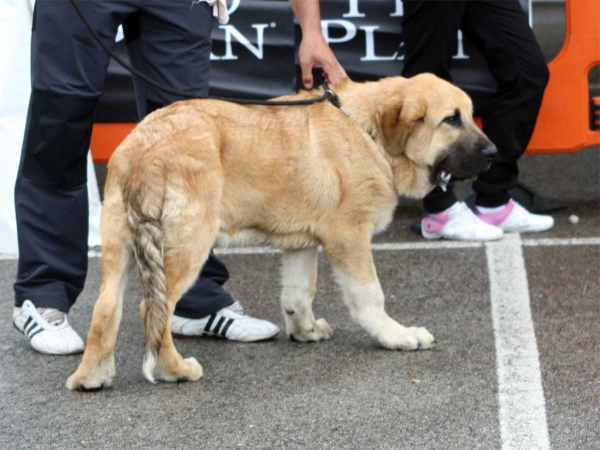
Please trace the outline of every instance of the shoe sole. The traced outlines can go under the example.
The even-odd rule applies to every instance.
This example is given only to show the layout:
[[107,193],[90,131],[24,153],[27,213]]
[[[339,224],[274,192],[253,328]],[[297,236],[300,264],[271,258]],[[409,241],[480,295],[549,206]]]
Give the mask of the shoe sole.
[[432,240],[445,240],[449,241],[472,242],[483,242],[496,241],[502,239],[503,234],[497,237],[489,238],[479,238],[481,239],[474,238],[466,239],[456,238],[452,238],[446,237],[442,235],[430,234],[422,230],[422,235],[425,239]]
[[[46,355],[55,356],[67,356],[72,355],[79,354],[84,352],[85,348],[81,350],[77,350],[72,352],[66,353],[61,353],[43,352],[36,349],[32,346],[31,342],[28,338],[27,341],[32,349],[33,350],[38,353]],[[15,329],[27,338],[27,337],[24,331],[19,329],[15,323],[13,321],[13,325]]]
[[180,340],[185,340],[205,338],[211,338],[225,340],[233,342],[246,343],[256,342],[260,342],[270,340],[277,336],[281,332],[277,330],[277,332],[269,336],[257,339],[246,341],[237,340],[229,339],[225,337],[218,334],[206,333],[199,335],[184,335],[176,333],[171,333],[174,338]]
[[439,240],[443,238],[442,234],[431,234],[424,230],[422,226],[421,228],[421,232],[420,233],[423,238],[431,240]]
[[535,233],[544,232],[550,230],[554,227],[554,224],[550,225],[552,226],[547,227],[531,229],[523,230],[515,230],[507,229],[509,230],[504,230],[505,233]]

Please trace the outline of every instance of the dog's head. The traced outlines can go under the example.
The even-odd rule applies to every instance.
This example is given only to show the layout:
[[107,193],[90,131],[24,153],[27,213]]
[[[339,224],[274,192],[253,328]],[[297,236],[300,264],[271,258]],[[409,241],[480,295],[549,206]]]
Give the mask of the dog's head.
[[381,142],[389,156],[411,163],[419,169],[416,176],[424,179],[414,181],[422,186],[428,184],[427,188],[431,189],[436,185],[444,187],[452,177],[462,180],[475,177],[488,169],[497,152],[496,148],[488,138],[479,130],[473,120],[473,104],[465,92],[449,83],[431,74],[422,74],[398,83],[397,90],[379,105],[377,113]]

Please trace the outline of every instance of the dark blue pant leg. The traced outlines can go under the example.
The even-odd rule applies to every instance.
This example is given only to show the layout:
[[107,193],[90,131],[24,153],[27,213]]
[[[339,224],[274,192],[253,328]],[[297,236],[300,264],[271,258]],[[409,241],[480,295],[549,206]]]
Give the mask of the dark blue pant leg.
[[182,317],[191,318],[202,318],[214,313],[225,307],[234,303],[233,297],[221,287],[229,278],[229,273],[226,267],[221,260],[217,258],[211,249],[209,257],[204,266],[197,281],[190,289],[180,300],[176,306],[175,314]]
[[[208,94],[209,70],[209,60],[211,48],[211,35],[213,24],[212,8],[206,3],[195,4],[191,9],[189,0],[174,0],[170,2],[145,2],[141,12],[130,17],[124,26],[130,57],[133,64],[154,80],[172,88],[204,96]],[[196,282],[177,304],[175,314],[186,318],[199,318],[207,316],[234,303],[232,296],[221,287],[230,278],[226,266],[211,252]],[[171,94],[165,93],[138,79],[134,79],[139,115],[141,119],[154,110],[181,99]]]
[[[16,307],[29,298],[37,307],[52,307],[67,312],[83,288],[87,270],[88,204],[86,180],[87,156],[96,105],[103,85],[109,58],[84,27],[69,2],[65,0],[38,0],[35,9],[32,39],[32,89],[20,165],[15,188],[15,202],[19,249],[19,258],[17,278],[14,286]],[[119,22],[133,7],[131,1],[107,2],[93,0],[80,2],[81,8],[95,28],[109,44],[113,42]]]

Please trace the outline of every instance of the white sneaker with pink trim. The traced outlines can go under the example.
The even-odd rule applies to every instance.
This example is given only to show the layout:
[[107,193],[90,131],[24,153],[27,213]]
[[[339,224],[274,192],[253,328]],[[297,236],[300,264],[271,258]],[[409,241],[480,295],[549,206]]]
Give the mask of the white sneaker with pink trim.
[[421,226],[423,238],[432,239],[443,239],[467,241],[484,241],[497,240],[503,238],[503,233],[502,229],[484,222],[477,218],[464,202],[456,202],[453,206],[437,214],[428,214],[422,219]]
[[475,213],[480,220],[488,224],[501,228],[504,232],[511,233],[541,232],[551,229],[554,225],[554,218],[548,215],[540,215],[531,213],[515,201],[510,200],[503,208],[491,213],[485,213],[475,207]]

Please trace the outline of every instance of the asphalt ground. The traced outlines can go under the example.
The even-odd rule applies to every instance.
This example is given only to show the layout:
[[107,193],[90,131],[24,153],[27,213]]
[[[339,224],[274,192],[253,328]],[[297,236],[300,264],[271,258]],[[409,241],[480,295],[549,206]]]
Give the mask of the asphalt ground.
[[[381,349],[349,317],[325,256],[321,254],[318,291],[314,306],[316,316],[326,318],[335,332],[332,341],[312,344],[293,343],[282,334],[268,343],[242,344],[210,339],[176,341],[180,353],[197,358],[204,367],[204,377],[196,383],[150,385],[142,376],[143,335],[138,313],[140,290],[136,275],[128,289],[116,352],[117,374],[113,388],[92,394],[69,392],[63,384],[76,368],[81,356],[55,357],[36,354],[11,324],[12,288],[17,261],[6,255],[0,262],[0,449],[159,448],[244,449],[535,449],[599,449],[600,441],[600,148],[592,148],[568,155],[525,156],[522,161],[522,181],[547,196],[565,201],[569,209],[555,213],[556,228],[540,235],[509,236],[496,247],[429,244],[407,229],[422,211],[419,201],[402,201],[396,218],[389,230],[375,239],[375,259],[390,315],[406,325],[425,326],[436,338],[436,346],[430,351],[392,352]],[[279,254],[250,249],[248,254],[221,254],[232,275],[227,287],[251,313],[284,326],[279,307]],[[85,337],[101,280],[101,259],[91,257],[86,288],[68,318],[74,327]],[[517,263],[495,273],[491,253],[508,250]],[[496,313],[502,301],[524,308],[522,313]],[[524,351],[520,344],[503,348],[502,340],[523,337]],[[580,218],[576,226],[567,219],[574,214]],[[493,288],[498,279],[504,289]]]

